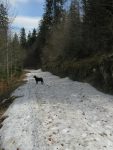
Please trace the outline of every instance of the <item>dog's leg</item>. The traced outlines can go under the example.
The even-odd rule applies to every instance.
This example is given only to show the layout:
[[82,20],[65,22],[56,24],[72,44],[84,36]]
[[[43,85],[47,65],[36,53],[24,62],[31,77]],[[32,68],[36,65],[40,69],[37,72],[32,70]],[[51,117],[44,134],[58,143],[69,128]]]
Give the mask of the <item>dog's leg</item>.
[[41,81],[42,84],[44,84],[43,78]]

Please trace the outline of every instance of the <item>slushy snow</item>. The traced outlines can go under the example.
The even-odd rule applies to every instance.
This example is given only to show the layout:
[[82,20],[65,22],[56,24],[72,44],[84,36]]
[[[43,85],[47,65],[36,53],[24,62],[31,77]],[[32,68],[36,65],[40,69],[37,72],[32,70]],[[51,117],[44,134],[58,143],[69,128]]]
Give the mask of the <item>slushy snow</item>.
[[[0,146],[6,150],[68,150],[113,150],[113,96],[108,95],[102,93],[98,91],[90,85],[86,83],[76,82],[72,81],[68,78],[60,78],[55,76],[48,72],[43,72],[40,70],[30,70],[26,78],[27,82],[22,86],[21,86],[12,94],[18,97],[10,106],[4,115],[9,117],[3,122],[3,126],[0,130]],[[32,75],[36,75],[44,78],[44,86],[40,82],[37,86]]]

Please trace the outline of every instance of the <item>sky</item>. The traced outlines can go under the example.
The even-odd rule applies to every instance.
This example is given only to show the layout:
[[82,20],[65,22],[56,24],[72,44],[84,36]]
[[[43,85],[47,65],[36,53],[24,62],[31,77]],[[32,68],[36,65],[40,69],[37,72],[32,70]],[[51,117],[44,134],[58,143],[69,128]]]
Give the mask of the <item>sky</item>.
[[11,14],[14,18],[12,25],[13,30],[17,32],[19,32],[22,27],[24,27],[25,28],[27,33],[30,31],[32,31],[33,28],[38,28],[39,23],[42,17],[44,9],[44,0],[9,0],[9,4],[11,9],[10,10]]

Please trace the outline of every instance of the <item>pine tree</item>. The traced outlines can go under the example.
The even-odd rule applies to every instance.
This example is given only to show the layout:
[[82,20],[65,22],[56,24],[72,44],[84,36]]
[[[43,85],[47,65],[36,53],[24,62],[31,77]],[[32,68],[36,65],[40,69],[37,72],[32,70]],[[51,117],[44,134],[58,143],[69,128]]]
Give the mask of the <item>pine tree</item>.
[[89,1],[84,0],[84,8],[85,12],[84,17],[84,39],[86,44],[87,42],[87,49],[90,49],[90,53],[101,52],[108,51],[112,50],[112,44],[111,44],[113,32],[112,28],[113,24],[112,20],[113,16],[113,4],[112,0],[109,1],[105,0],[98,0],[92,1],[94,0],[87,0]]
[[19,63],[20,59],[20,55],[19,57],[21,50],[20,52],[20,47],[18,35],[15,33],[11,41],[11,51],[10,52],[11,58],[10,62],[11,60],[11,74],[14,74],[12,73],[16,74],[16,72],[20,62]]
[[31,33],[30,30],[27,36],[27,48],[30,48],[32,43],[31,40]]
[[64,0],[53,0],[53,12],[54,20],[54,24],[56,24],[60,22],[61,20],[62,22],[63,12],[63,8]]
[[33,45],[33,43],[34,45],[37,39],[37,34],[36,29],[33,29],[32,34],[29,30],[29,32],[27,36],[26,42],[27,48],[31,48]]
[[0,4],[0,57],[1,55],[0,60],[0,68],[2,69],[0,69],[2,73],[1,74],[3,73],[6,74],[7,78],[8,81],[9,73],[9,64],[8,60],[9,60],[8,43],[8,28],[9,22],[7,10],[5,6],[4,6],[2,2]]
[[41,64],[42,54],[43,56],[42,52],[43,54],[43,49],[45,46],[47,42],[47,40],[51,33],[53,25],[53,6],[52,8],[53,4],[53,0],[46,0],[45,3],[45,9],[42,20],[41,21],[39,27],[39,31],[37,37],[36,44],[37,46],[35,48],[33,57],[34,55],[35,57],[34,59],[36,60],[35,63],[38,63],[34,65],[40,66]]
[[20,44],[22,48],[26,48],[26,35],[25,28],[21,28],[20,35]]
[[77,1],[78,0],[72,0],[69,11],[67,23],[68,25],[69,34],[68,39],[69,43],[68,41],[68,45],[66,45],[66,57],[71,58],[71,59],[75,57],[82,57],[81,46],[81,24],[79,10],[79,5]]
[[9,21],[8,17],[7,10],[3,4],[1,2],[0,7],[0,47],[1,47],[6,43],[8,35],[8,25]]
[[35,44],[35,42],[37,38],[37,34],[36,29],[33,29],[33,31],[31,37],[31,46],[34,42]]
[[1,2],[0,7],[0,33],[3,34],[1,33],[5,34],[2,32],[6,32],[7,34],[8,26],[8,17],[7,10]]

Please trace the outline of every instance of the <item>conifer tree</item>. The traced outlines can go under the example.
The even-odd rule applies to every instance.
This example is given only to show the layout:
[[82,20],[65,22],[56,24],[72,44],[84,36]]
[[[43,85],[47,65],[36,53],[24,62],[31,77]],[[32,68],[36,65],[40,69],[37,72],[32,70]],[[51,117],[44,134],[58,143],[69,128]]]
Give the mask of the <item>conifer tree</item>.
[[7,34],[8,26],[8,17],[7,10],[3,4],[1,2],[0,7],[0,33],[3,34],[1,33],[5,34],[2,32],[6,32]]
[[60,22],[61,20],[62,22],[63,12],[63,8],[64,0],[53,0],[53,9],[54,23],[56,24]]
[[25,48],[26,46],[26,35],[25,28],[21,28],[20,35],[20,44],[22,48]]
[[9,22],[7,9],[3,3],[1,1],[0,4],[0,66],[1,74],[4,74],[2,73],[6,74],[8,80],[9,72],[9,64],[8,59],[9,59],[8,44],[8,26]]
[[31,33],[30,30],[27,36],[27,48],[30,48],[31,44]]
[[113,32],[112,28],[113,24],[112,20],[113,16],[113,4],[112,0],[109,1],[105,0],[98,0],[92,1],[94,0],[87,0],[89,1],[84,0],[84,8],[85,12],[84,17],[84,25],[83,23],[84,31],[84,42],[87,43],[87,48],[85,49],[90,49],[90,53],[101,52],[108,51],[112,50],[112,44],[111,44]]
[[67,21],[69,33],[68,40],[69,41],[67,46],[66,44],[65,54],[66,52],[66,57],[72,58],[77,57],[83,57],[79,55],[82,55],[81,48],[81,24],[79,10],[79,6],[77,0],[72,0],[71,3],[68,16],[68,20]]
[[34,27],[31,37],[31,45],[36,41],[37,37],[37,33],[35,28]]

